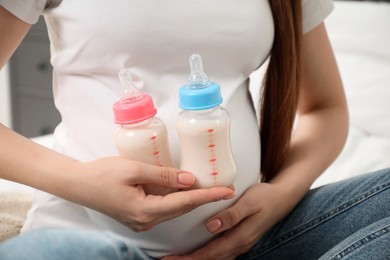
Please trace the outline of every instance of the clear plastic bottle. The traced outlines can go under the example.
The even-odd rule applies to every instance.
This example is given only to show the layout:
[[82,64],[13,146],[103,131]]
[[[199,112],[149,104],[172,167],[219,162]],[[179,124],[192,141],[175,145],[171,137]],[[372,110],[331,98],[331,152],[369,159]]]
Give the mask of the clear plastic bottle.
[[[155,116],[157,112],[151,96],[141,93],[134,84],[133,77],[129,70],[123,68],[119,73],[121,84],[124,90],[124,94],[121,99],[114,103],[113,107],[115,119],[115,123],[119,125],[114,136],[116,146],[118,153],[122,156],[130,159],[147,163],[153,165],[175,167],[170,153],[166,126],[162,120]],[[155,185],[144,185],[146,194],[164,195],[174,190]]]
[[231,148],[230,135],[230,117],[228,113],[224,108],[220,106],[222,99],[219,85],[213,82],[209,82],[208,78],[203,69],[201,56],[197,54],[193,54],[190,58],[191,73],[188,80],[188,84],[181,87],[179,91],[179,105],[183,110],[179,113],[176,123],[176,128],[180,139],[181,157],[181,169],[189,171],[194,174],[196,178],[196,182],[193,188],[206,188],[218,186],[232,187],[237,171]]

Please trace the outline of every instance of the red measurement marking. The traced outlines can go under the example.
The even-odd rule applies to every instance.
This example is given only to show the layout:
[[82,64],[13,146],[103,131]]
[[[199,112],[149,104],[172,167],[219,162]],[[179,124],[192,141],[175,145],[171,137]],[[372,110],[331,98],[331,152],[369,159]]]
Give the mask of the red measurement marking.
[[215,182],[218,174],[218,172],[216,162],[217,160],[215,152],[215,146],[216,146],[214,142],[214,129],[209,129],[207,130],[208,136],[208,141],[209,159],[210,157],[209,162],[211,169],[210,168],[211,172],[210,173],[214,180]]
[[149,139],[151,139],[152,145],[152,149],[155,162],[155,165],[160,166],[162,166],[160,155],[160,152],[158,148],[157,136],[153,136]]

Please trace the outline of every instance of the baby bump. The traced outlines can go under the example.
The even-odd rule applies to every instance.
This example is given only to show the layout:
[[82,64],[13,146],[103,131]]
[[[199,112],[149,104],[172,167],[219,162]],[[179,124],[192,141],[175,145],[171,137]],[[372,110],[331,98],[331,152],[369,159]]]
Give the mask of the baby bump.
[[172,220],[162,223],[147,232],[135,233],[125,226],[109,218],[102,214],[95,211],[89,210],[90,215],[92,220],[100,226],[118,235],[121,239],[132,243],[141,249],[150,256],[158,258],[166,255],[175,254],[180,254],[192,252],[214,238],[214,235],[207,231],[206,226],[207,220],[215,214],[232,205],[248,187],[256,183],[258,179],[258,175],[247,178],[244,183],[240,182],[235,183],[236,196],[231,199],[207,204],[203,205],[188,213]]
[[[207,220],[224,209],[234,204],[250,186],[258,183],[260,176],[260,160],[261,156],[260,145],[260,140],[256,116],[249,102],[242,102],[248,98],[244,90],[239,90],[232,97],[228,98],[227,107],[231,115],[231,142],[232,150],[237,169],[237,175],[234,182],[235,191],[236,195],[233,199],[206,204],[178,218],[162,223],[149,231],[140,233],[135,233],[116,222],[111,221],[108,228],[113,231],[124,239],[131,241],[152,257],[161,257],[167,255],[189,253],[204,245],[209,241],[214,238],[214,235],[207,231],[206,225]],[[103,216],[96,212],[96,216]],[[234,109],[239,106],[240,110]]]

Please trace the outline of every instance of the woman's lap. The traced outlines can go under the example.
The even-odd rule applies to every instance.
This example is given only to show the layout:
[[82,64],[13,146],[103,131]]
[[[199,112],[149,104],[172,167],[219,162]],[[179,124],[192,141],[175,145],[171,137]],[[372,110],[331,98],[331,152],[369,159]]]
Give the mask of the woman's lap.
[[57,229],[50,229],[46,230],[40,230],[29,232],[15,238],[11,239],[0,245],[0,260],[44,260],[48,259],[53,260],[62,260],[67,259],[71,260],[78,259],[109,260],[113,260],[132,259],[136,260],[151,259],[138,248],[127,244],[113,237],[108,233],[99,231],[85,230]]
[[[390,240],[390,168],[340,182],[324,186],[310,191],[293,211],[273,228],[246,254],[239,258],[244,259],[319,259],[322,255],[324,259],[365,259],[372,254],[375,259],[390,255],[388,244]],[[28,233],[5,243],[0,246],[0,259],[150,259],[142,251],[115,238],[106,233],[97,231],[57,230],[43,230]]]
[[[347,244],[340,244],[344,240],[359,240],[359,230],[365,229],[365,237],[375,237],[375,232],[382,229],[381,235],[371,241],[377,243],[390,238],[389,224],[390,208],[390,169],[385,169],[380,171],[363,175],[339,182],[327,185],[310,191],[293,211],[273,228],[246,254],[239,258],[244,259],[317,259],[333,248],[334,252],[343,252]],[[354,248],[348,248],[351,254],[353,254]],[[358,249],[363,252],[365,245]]]

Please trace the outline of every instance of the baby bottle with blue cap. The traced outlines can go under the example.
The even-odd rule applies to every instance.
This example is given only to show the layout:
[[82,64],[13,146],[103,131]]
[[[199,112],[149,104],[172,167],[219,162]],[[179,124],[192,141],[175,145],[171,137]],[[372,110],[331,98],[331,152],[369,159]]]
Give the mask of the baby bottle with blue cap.
[[220,106],[222,102],[220,87],[217,83],[210,82],[203,70],[202,59],[199,54],[193,54],[190,58],[190,62],[191,72],[188,79],[188,83],[179,89],[179,105],[182,110],[177,117],[176,126],[180,141],[180,168],[190,172],[196,177],[196,184],[191,188],[207,188],[219,186],[231,187],[232,186],[237,173],[236,165],[232,153],[230,138],[230,117],[228,113],[224,108]]
[[[114,117],[115,123],[119,125],[114,136],[115,143],[117,150],[120,155],[129,159],[139,161],[158,166],[162,166],[175,167],[170,153],[167,133],[167,129],[163,121],[156,116],[157,111],[151,96],[140,92],[134,83],[134,79],[132,74],[128,69],[124,69],[119,72],[119,76],[124,92],[122,97],[113,105]],[[145,194],[164,195],[176,190],[156,185],[149,184],[144,186]]]

